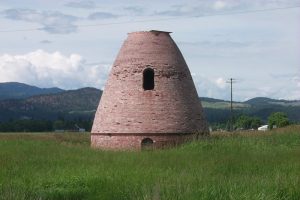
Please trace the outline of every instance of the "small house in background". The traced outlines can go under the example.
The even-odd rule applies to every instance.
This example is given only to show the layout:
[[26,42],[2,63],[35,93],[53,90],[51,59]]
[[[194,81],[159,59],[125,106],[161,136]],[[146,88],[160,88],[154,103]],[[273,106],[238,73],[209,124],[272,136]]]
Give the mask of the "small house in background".
[[78,132],[84,132],[87,131],[83,128],[80,128],[79,127]]

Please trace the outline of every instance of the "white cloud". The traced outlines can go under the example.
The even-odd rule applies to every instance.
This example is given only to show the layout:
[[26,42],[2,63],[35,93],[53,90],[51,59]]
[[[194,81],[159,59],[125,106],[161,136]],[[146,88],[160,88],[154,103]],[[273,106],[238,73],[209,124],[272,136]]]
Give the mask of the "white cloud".
[[0,82],[8,82],[13,81],[36,85],[42,87],[59,87],[67,89],[73,89],[75,88],[91,86],[99,88],[103,87],[106,80],[110,68],[109,65],[97,65],[95,64],[91,65],[87,64],[85,59],[81,56],[77,54],[73,54],[66,56],[58,52],[51,53],[41,50],[37,50],[23,55],[10,55],[8,54],[0,55]]
[[292,79],[293,80],[295,85],[296,85],[295,89],[292,91],[291,92],[290,97],[289,95],[290,99],[299,99],[300,101],[300,72],[299,70],[299,74]]
[[298,76],[296,76],[292,78],[293,82],[297,85],[296,86],[300,88],[300,75]]
[[224,1],[219,0],[217,1],[213,4],[213,8],[216,10],[220,10],[226,7],[226,2]]
[[[264,82],[258,84],[257,87],[253,87],[253,82],[249,81],[239,82],[233,85],[233,97],[234,101],[243,101],[248,100],[255,97],[267,97],[277,99],[282,99],[291,100],[300,99],[300,75],[298,78],[297,76],[293,78],[293,82],[287,81],[279,86],[276,87],[268,81]],[[209,77],[201,75],[195,73],[191,73],[199,96],[203,97],[207,97],[219,99],[230,100],[230,84],[226,83],[226,78],[222,77],[217,78]]]
[[216,79],[212,78],[208,78],[204,76],[196,74],[197,73],[192,72],[193,81],[194,81],[198,94],[201,97],[207,97],[219,99],[226,99],[228,100],[230,96],[230,90],[228,90],[228,83],[226,86],[226,82],[224,78],[220,77]]
[[218,87],[222,89],[224,89],[226,86],[226,82],[224,78],[220,77],[216,79],[215,82]]

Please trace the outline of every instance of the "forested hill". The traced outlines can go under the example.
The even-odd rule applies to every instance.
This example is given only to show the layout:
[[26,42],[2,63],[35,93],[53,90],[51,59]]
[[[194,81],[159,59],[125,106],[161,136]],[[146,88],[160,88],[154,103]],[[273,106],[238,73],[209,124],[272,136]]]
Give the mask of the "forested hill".
[[67,119],[77,119],[75,118],[89,119],[93,118],[93,116],[99,102],[102,93],[103,92],[99,90],[94,88],[83,88],[76,90],[71,90],[58,93],[54,94],[50,94],[34,96],[28,98],[22,99],[18,99],[0,100],[0,121],[5,121],[13,119],[39,119],[46,120]]
[[[300,122],[300,100],[289,101],[287,100],[279,100],[263,97],[257,97],[244,102],[233,102],[234,114],[236,116],[243,114],[251,116],[255,116],[258,117],[264,121],[266,121],[269,115],[274,112],[286,112],[290,120],[296,122]],[[200,98],[206,114],[208,121],[212,123],[222,123],[228,120],[230,115],[230,102],[222,100],[206,98]]]
[[[10,99],[0,100],[0,121],[5,121],[23,119],[50,120],[65,119],[75,119],[92,120],[102,94],[102,91],[94,88],[83,88],[75,90],[62,90],[57,88],[45,90],[41,89],[35,90],[49,93],[32,96],[35,89],[27,91],[27,90],[22,91],[22,98],[18,95],[11,95],[19,89],[14,88],[23,84],[17,83],[9,84],[12,90],[1,90],[0,96],[4,97],[10,96]],[[300,101],[277,100],[263,97],[257,97],[244,102],[234,102],[233,106],[235,115],[245,114],[252,116],[256,116],[264,120],[273,112],[286,112],[290,120],[300,122]],[[211,123],[224,123],[229,119],[230,109],[230,102],[224,100],[202,97],[200,99],[204,108],[205,113],[207,120]],[[15,96],[14,100],[11,96]]]
[[34,86],[28,85],[23,83],[13,82],[7,82],[3,83],[0,83],[0,100],[9,99],[22,99],[33,96],[37,95],[46,94],[53,94],[61,92],[65,91],[64,90],[59,88],[53,87],[55,88],[41,88]]

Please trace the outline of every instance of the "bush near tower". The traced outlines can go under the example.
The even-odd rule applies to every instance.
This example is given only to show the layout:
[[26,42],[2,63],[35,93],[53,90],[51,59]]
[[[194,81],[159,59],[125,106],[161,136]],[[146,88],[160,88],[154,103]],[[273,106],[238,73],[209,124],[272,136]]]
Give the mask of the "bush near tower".
[[275,112],[271,114],[268,118],[268,120],[269,128],[272,129],[275,127],[279,128],[282,127],[286,126],[290,124],[289,119],[286,113],[280,112]]
[[283,127],[289,125],[290,123],[286,113],[280,112],[274,112],[276,113],[272,113],[269,117],[268,120],[268,124],[270,129],[273,129],[273,127]]

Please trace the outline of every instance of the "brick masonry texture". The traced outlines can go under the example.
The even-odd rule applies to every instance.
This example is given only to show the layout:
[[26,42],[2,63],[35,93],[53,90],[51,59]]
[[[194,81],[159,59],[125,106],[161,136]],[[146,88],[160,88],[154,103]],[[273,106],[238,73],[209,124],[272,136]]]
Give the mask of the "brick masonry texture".
[[167,148],[167,147],[179,145],[185,142],[191,141],[197,137],[196,134],[183,135],[171,135],[173,134],[167,135],[142,135],[144,134],[136,135],[117,135],[113,134],[109,135],[99,135],[95,134],[91,136],[91,146],[94,148],[100,148],[110,150],[139,150],[143,149],[141,144],[143,139],[149,138],[154,141],[153,142],[153,148]]
[[[114,63],[106,84],[101,100],[96,113],[92,129],[91,143],[92,147],[108,149],[139,149],[143,138],[151,138],[156,144],[161,143],[180,143],[179,140],[183,141],[192,136],[182,136],[181,133],[192,134],[190,133],[204,134],[208,133],[208,126],[203,114],[203,110],[188,67],[180,51],[168,32],[154,31],[138,32],[129,33]],[[143,85],[143,71],[147,68],[152,68],[154,71],[154,90],[144,90]],[[156,136],[160,133],[165,135]],[[146,135],[148,134],[155,134],[152,136]],[[168,135],[165,133],[173,133]]]

